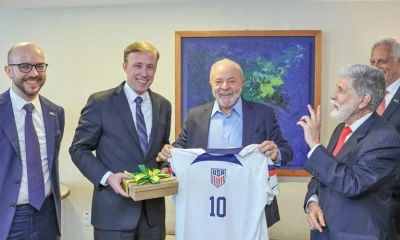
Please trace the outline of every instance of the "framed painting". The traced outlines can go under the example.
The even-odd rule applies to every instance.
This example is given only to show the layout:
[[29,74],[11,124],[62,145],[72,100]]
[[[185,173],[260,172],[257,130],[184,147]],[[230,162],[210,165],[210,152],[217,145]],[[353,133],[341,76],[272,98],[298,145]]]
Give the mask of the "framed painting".
[[277,171],[279,176],[310,176],[303,168],[309,149],[304,139],[303,129],[295,124],[301,116],[309,114],[306,104],[310,104],[315,107],[320,104],[321,71],[321,30],[304,30],[253,31],[248,30],[244,31],[179,31],[175,33],[175,44],[176,54],[175,58],[176,76],[175,83],[176,87],[175,106],[175,135],[178,136],[182,125],[189,109],[214,100],[208,81],[211,66],[214,62],[226,58],[239,62],[243,70],[245,81],[245,85],[242,92],[242,97],[247,100],[257,102],[271,106],[275,112],[283,135],[288,141],[294,152],[293,160],[288,164]]

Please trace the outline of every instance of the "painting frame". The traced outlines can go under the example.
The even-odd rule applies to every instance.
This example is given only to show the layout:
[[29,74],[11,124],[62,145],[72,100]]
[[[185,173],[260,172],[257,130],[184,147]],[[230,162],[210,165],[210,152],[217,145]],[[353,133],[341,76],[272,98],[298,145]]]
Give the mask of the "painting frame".
[[[315,109],[320,104],[321,96],[321,62],[322,30],[236,30],[228,31],[224,30],[222,31],[176,31],[175,34],[175,137],[178,137],[183,123],[182,120],[182,101],[184,101],[182,95],[182,41],[186,38],[198,38],[205,39],[210,38],[243,37],[310,37],[314,38],[314,47],[313,51],[315,55],[313,60],[314,76],[313,82],[311,83],[312,79],[310,79],[310,83],[314,87],[313,91],[314,95],[313,104]],[[278,176],[303,177],[308,177],[312,175],[303,170],[286,170],[278,169],[277,172]]]

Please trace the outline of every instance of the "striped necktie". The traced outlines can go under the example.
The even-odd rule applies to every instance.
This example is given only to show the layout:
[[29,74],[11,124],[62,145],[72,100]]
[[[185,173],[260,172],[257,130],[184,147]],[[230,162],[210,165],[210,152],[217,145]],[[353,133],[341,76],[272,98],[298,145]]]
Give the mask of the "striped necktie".
[[136,127],[140,143],[142,150],[145,156],[147,155],[148,145],[147,135],[146,126],[143,113],[141,109],[141,104],[143,101],[142,97],[139,96],[134,100],[136,104]]

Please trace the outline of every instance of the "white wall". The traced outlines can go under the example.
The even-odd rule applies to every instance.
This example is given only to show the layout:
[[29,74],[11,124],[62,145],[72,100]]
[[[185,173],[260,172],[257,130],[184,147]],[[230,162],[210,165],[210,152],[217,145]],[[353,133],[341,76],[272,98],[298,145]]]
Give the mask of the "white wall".
[[[162,94],[174,104],[174,32],[194,30],[309,30],[323,30],[322,85],[322,96],[323,126],[322,139],[325,144],[331,132],[337,123],[329,118],[330,109],[328,98],[338,78],[337,72],[341,65],[349,63],[368,63],[371,45],[375,40],[389,36],[400,39],[398,20],[400,2],[303,2],[275,1],[263,2],[258,1],[245,3],[215,3],[114,7],[24,10],[0,8],[0,64],[6,64],[6,52],[15,43],[23,41],[32,41],[38,43],[44,50],[49,65],[47,82],[41,93],[66,109],[66,125],[60,159],[61,181],[69,186],[72,192],[69,198],[63,201],[63,240],[93,239],[91,227],[82,227],[82,211],[90,210],[92,186],[73,165],[68,152],[81,110],[90,94],[97,91],[114,87],[124,80],[124,73],[121,68],[123,49],[132,42],[139,40],[149,41],[159,48],[161,55],[155,81],[151,89]],[[282,221],[271,229],[271,235],[278,239],[304,239],[308,237],[306,218],[301,209],[306,186],[304,178],[301,183],[287,183],[283,184],[279,205],[282,212]],[[12,84],[5,74],[0,74],[0,92],[5,91]],[[282,179],[287,182],[300,181],[295,179]],[[171,141],[175,137],[172,130]]]

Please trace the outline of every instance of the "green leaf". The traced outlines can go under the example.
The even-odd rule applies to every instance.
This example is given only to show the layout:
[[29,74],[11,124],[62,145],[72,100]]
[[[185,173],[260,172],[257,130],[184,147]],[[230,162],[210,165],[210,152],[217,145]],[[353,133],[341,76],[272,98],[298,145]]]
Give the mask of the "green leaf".
[[149,179],[151,180],[149,181],[153,184],[157,184],[158,182],[154,180]]
[[135,180],[138,181],[139,181],[143,178],[145,178],[149,176],[143,173],[138,173],[140,174],[136,174],[134,177]]
[[172,176],[168,174],[167,174],[158,174],[157,176],[161,178],[167,178]]
[[142,173],[148,174],[148,168],[143,164],[142,164],[138,166],[140,167],[139,168]]
[[159,178],[157,175],[153,175],[149,178],[152,183],[156,182],[157,184],[160,180],[160,176]]

